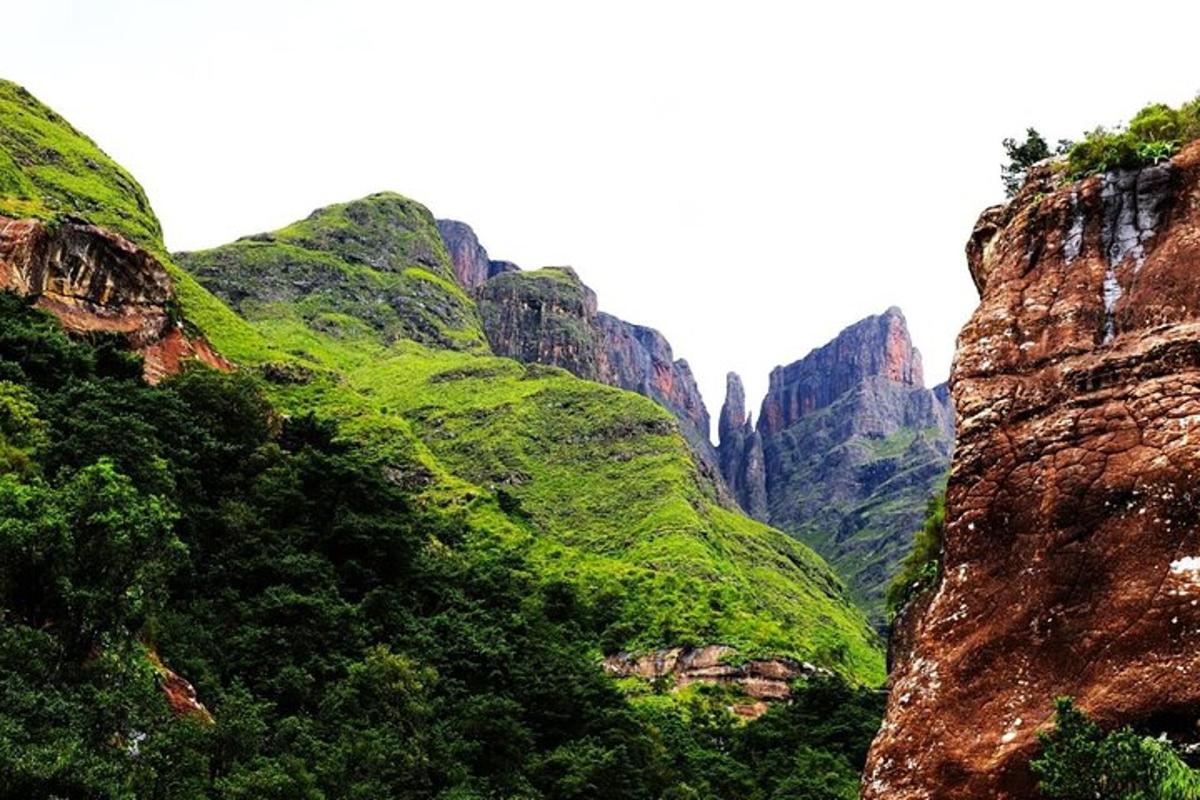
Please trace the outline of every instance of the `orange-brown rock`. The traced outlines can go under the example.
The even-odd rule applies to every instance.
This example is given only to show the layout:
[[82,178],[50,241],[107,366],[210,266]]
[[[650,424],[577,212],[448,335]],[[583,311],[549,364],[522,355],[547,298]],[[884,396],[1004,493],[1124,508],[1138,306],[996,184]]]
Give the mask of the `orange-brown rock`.
[[761,659],[735,662],[736,649],[725,645],[709,645],[698,647],[677,647],[654,651],[643,655],[619,654],[607,657],[604,662],[605,671],[620,677],[637,677],[647,680],[670,679],[678,689],[694,683],[708,683],[736,686],[752,701],[735,704],[734,710],[741,716],[751,718],[759,716],[767,710],[766,701],[786,700],[791,696],[790,682],[798,678],[812,676],[825,671],[810,664],[789,659]]
[[155,650],[147,648],[147,657],[159,680],[159,686],[172,712],[177,716],[193,716],[207,723],[213,724],[214,719],[203,703],[199,701],[197,694],[192,684],[165,665]]
[[1054,697],[1068,694],[1104,725],[1128,724],[1178,737],[1195,737],[1200,708],[1200,437],[1200,143],[1193,143],[1167,164],[1065,183],[1045,164],[1011,203],[984,212],[967,247],[970,267],[982,302],[959,336],[952,386],[959,436],[948,488],[943,582],[925,608],[906,621],[906,641],[893,666],[888,710],[864,774],[863,797],[869,800],[920,798],[1029,798],[1036,792],[1028,761],[1037,751],[1036,731],[1050,722]]
[[131,348],[144,355],[146,378],[153,382],[178,371],[183,360],[194,358],[226,371],[232,367],[201,338],[187,337],[172,316],[173,290],[168,274],[156,258],[117,234],[83,222],[67,221],[52,225],[33,219],[13,219],[0,216],[0,289],[35,298],[37,306],[54,314],[68,332],[76,334],[111,333],[123,336]]

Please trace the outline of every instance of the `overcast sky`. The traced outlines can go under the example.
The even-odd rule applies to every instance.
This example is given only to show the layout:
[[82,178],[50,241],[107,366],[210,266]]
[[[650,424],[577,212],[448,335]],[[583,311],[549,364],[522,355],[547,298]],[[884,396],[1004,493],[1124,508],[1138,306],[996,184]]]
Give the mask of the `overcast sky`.
[[721,406],[726,370],[740,371],[756,410],[772,366],[795,360],[862,317],[898,304],[905,312],[931,384],[948,376],[955,336],[977,301],[961,252],[979,211],[1002,198],[1000,140],[1033,124],[1053,139],[1126,119],[1147,101],[1180,102],[1200,89],[1195,39],[1200,13],[1192,3],[1016,2],[997,3],[795,2],[458,2],[94,0],[2,1],[0,75],[23,84],[93,138],[144,183],[173,249],[197,249],[286,224],[319,206],[390,188],[473,226],[492,256],[525,266],[572,264],[611,313],[659,328],[694,368],[713,416]]

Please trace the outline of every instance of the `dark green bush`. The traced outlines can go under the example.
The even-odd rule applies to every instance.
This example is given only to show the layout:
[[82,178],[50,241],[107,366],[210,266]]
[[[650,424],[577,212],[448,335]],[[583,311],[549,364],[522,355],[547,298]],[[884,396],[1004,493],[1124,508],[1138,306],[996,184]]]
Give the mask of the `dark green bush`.
[[1055,729],[1039,734],[1043,752],[1031,764],[1043,796],[1065,800],[1193,800],[1200,797],[1200,777],[1182,761],[1168,742],[1143,736],[1126,727],[1105,733],[1075,706],[1072,699],[1064,697],[1056,701]]
[[1053,151],[1042,135],[1032,127],[1026,130],[1026,138],[1022,143],[1012,138],[1005,138],[1002,143],[1009,161],[1002,168],[1002,180],[1005,186],[1007,196],[1012,197],[1018,192],[1025,182],[1028,170],[1033,165],[1053,155],[1060,155],[1068,150],[1073,144],[1061,139]]

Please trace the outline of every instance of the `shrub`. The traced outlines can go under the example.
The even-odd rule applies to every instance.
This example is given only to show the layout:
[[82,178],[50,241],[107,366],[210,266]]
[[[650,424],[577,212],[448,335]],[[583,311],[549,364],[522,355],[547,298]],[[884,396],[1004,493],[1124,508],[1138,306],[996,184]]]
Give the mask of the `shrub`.
[[1030,167],[1046,158],[1063,153],[1072,146],[1069,141],[1061,140],[1053,152],[1046,141],[1035,128],[1027,128],[1025,141],[1018,143],[1016,139],[1006,138],[1002,143],[1009,161],[1006,165],[1002,165],[1002,177],[1008,198],[1014,196],[1024,184]]
[[1054,730],[1039,734],[1043,753],[1030,764],[1039,781],[1039,787],[1044,796],[1066,800],[1190,800],[1200,797],[1200,776],[1182,761],[1168,742],[1143,736],[1126,727],[1106,733],[1077,708],[1071,698],[1061,697],[1056,700],[1056,722]]
[[1072,179],[1119,169],[1132,169],[1158,164],[1174,155],[1184,143],[1200,138],[1200,97],[1176,109],[1161,103],[1150,104],[1137,113],[1127,126],[1109,130],[1101,126],[1088,133],[1083,140],[1071,147],[1068,153],[1068,174]]

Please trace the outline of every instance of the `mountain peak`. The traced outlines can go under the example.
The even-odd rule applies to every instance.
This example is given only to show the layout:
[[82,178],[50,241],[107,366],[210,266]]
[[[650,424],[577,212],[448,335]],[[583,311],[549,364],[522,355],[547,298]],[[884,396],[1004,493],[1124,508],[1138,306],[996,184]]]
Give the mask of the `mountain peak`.
[[718,441],[726,441],[730,435],[742,429],[748,422],[745,400],[745,390],[740,376],[735,372],[730,371],[726,376],[726,395],[718,421]]
[[760,414],[759,427],[764,433],[777,433],[802,417],[827,406],[847,391],[868,378],[878,376],[903,385],[919,388],[924,386],[923,369],[919,351],[913,347],[904,314],[894,305],[878,315],[869,316],[845,328],[829,343],[812,351],[801,360],[774,369],[770,376],[769,389]]

